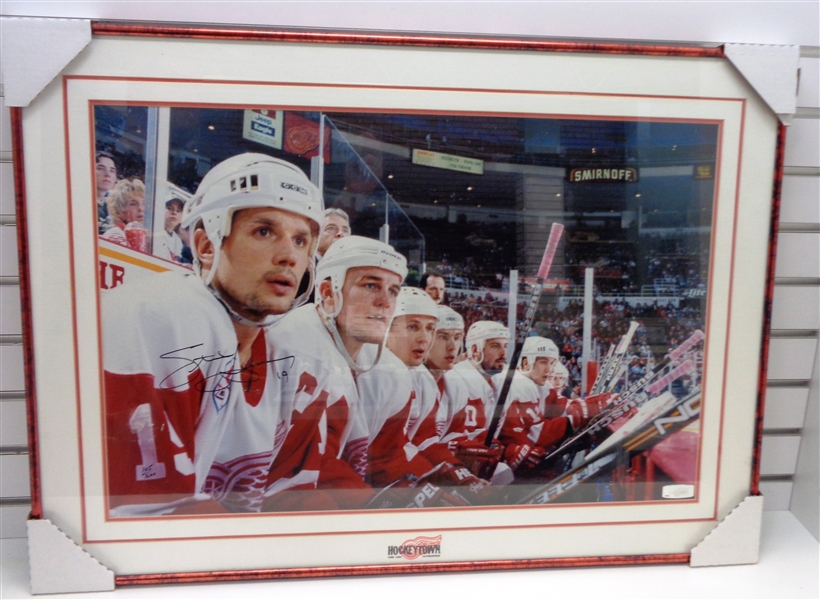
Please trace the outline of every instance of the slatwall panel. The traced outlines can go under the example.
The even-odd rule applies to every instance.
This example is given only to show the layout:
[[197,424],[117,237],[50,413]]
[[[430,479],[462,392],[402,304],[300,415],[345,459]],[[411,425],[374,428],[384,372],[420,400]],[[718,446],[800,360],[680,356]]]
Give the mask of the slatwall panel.
[[0,537],[25,537],[25,519],[29,510],[28,465],[22,351],[20,340],[21,329],[19,288],[17,277],[16,231],[14,215],[14,191],[11,159],[10,112],[0,96]]
[[820,325],[820,107],[820,61],[817,48],[802,48],[800,63],[800,85],[797,101],[798,109],[787,136],[775,286],[772,321],[772,338],[761,466],[761,487],[767,510],[788,510],[792,505],[791,498],[794,485],[794,476],[800,457],[800,447],[810,393],[817,395],[817,375],[814,371]]
[[[801,438],[820,326],[820,149],[820,59],[817,47],[802,51],[798,112],[788,133],[781,213],[782,232],[780,237],[773,319],[773,336],[764,434],[761,485],[767,511],[789,509],[793,486],[792,478],[798,463]],[[12,169],[10,162],[9,113],[0,96],[0,452],[0,538],[24,537],[29,494],[23,393],[22,350],[19,339],[20,327]],[[817,373],[811,385],[817,386]]]

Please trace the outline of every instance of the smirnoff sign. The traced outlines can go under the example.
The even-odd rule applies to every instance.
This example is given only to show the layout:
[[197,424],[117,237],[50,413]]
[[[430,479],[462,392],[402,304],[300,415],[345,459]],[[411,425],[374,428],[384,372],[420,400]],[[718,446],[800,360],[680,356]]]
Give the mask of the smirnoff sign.
[[638,181],[638,173],[636,168],[603,168],[595,167],[593,168],[580,168],[572,169],[569,174],[569,181],[574,183],[577,182],[598,182],[629,183]]

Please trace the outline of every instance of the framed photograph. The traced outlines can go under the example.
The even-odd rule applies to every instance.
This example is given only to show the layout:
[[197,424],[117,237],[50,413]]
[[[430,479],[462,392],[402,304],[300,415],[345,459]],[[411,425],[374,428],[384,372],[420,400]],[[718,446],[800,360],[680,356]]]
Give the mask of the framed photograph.
[[31,294],[27,333],[35,519],[47,519],[124,583],[650,562],[688,562],[692,551],[745,498],[756,495],[764,341],[782,129],[777,118],[717,48],[592,45],[524,40],[143,27],[97,22],[92,42],[14,119],[25,289]]

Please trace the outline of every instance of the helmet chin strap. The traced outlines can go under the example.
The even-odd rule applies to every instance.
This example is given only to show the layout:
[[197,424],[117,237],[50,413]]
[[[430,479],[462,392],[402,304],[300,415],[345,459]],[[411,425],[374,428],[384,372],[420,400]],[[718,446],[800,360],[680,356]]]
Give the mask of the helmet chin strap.
[[206,288],[225,309],[233,320],[244,326],[251,327],[266,328],[278,322],[286,313],[272,315],[268,315],[263,321],[253,321],[240,315],[224,300],[216,289],[211,285],[206,285]]
[[472,349],[469,350],[471,355],[469,358],[470,361],[479,372],[484,376],[488,378],[491,376],[483,367],[483,359],[484,357],[483,348],[478,351],[478,360],[475,360],[472,355]]

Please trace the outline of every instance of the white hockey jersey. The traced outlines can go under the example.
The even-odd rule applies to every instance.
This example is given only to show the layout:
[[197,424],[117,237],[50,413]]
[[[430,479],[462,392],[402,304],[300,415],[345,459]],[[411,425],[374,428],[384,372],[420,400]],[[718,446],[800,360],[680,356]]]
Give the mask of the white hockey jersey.
[[[297,443],[312,433],[308,431],[313,426],[318,427],[323,458],[322,475],[329,483],[328,487],[355,485],[361,482],[365,475],[367,457],[368,431],[353,374],[337,347],[313,304],[307,304],[289,313],[272,328],[276,346],[282,353],[299,357],[299,363],[304,370],[299,377],[310,376],[325,393],[324,406],[316,406],[307,414],[294,415],[292,421],[300,423],[300,432],[295,429],[292,435]],[[358,483],[347,470],[348,466],[357,475]]]
[[[384,487],[408,475],[420,477],[432,469],[432,465],[418,453],[418,449],[410,440],[410,419],[416,397],[410,372],[407,366],[388,349],[384,348],[379,363],[369,370],[358,375],[356,380],[369,433],[368,462],[368,479],[374,487]],[[370,364],[375,356],[375,345],[366,345],[360,352],[363,362]]]
[[[543,386],[539,386],[531,379],[519,371],[515,371],[503,412],[499,440],[503,444],[527,444],[531,446],[548,447],[562,439],[568,430],[568,420],[562,416],[554,418],[548,417],[548,407],[555,404],[557,393],[548,382]],[[493,385],[499,390],[503,384],[505,373],[500,373],[493,377]]]
[[217,500],[226,509],[236,511],[259,511],[272,464],[290,426],[290,418],[300,381],[288,374],[298,370],[299,357],[280,354],[263,333],[253,342],[251,359],[244,367],[239,364],[236,333],[228,313],[196,276],[165,273],[102,294],[102,327],[105,386],[105,434],[109,508],[112,516],[164,514],[207,500]]

